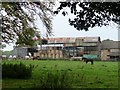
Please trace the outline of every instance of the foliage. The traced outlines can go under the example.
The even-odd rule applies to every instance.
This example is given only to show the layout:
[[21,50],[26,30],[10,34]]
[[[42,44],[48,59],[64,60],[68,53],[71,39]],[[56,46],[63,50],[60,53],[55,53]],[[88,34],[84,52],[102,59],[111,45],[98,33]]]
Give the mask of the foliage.
[[[75,15],[75,18],[73,20],[69,18],[69,23],[70,25],[75,27],[78,30],[85,30],[87,31],[90,27],[92,28],[96,26],[100,26],[100,27],[104,25],[107,26],[105,25],[109,25],[109,21],[114,21],[115,23],[119,23],[120,19],[120,2],[60,2],[60,6],[58,7],[56,11],[54,11],[54,14],[58,14],[61,10],[62,12],[62,13],[64,16],[68,14],[68,12],[63,8],[68,7],[70,9],[71,13]],[[79,7],[79,11],[78,9]]]
[[6,42],[7,43],[12,42],[16,40],[17,37],[18,39],[20,35],[19,34],[23,33],[26,29],[31,28],[34,30],[38,29],[37,28],[35,24],[35,20],[39,18],[40,18],[41,22],[42,20],[43,25],[45,25],[48,35],[51,35],[52,25],[52,16],[53,12],[52,10],[54,3],[49,0],[46,2],[41,1],[39,2],[31,2],[28,0],[25,1],[27,2],[4,2],[0,3],[1,7],[0,12],[2,17],[0,18],[2,21],[1,28],[2,26],[2,35],[1,33],[2,42]]
[[29,28],[27,29],[22,32],[23,33],[18,35],[19,37],[17,40],[16,44],[19,45],[28,45],[33,46],[35,42],[35,40],[31,39],[34,37],[35,31],[31,28]]
[[6,47],[6,45],[1,43],[0,41],[0,49],[2,49]]
[[9,51],[4,51],[0,50],[1,55],[5,55],[8,56],[13,54],[13,50]]
[[20,64],[16,64],[8,63],[10,64],[6,63],[3,63],[2,66],[2,78],[11,78],[22,79],[26,79],[30,78],[32,74],[32,70],[34,66],[32,65],[27,66],[21,63]]

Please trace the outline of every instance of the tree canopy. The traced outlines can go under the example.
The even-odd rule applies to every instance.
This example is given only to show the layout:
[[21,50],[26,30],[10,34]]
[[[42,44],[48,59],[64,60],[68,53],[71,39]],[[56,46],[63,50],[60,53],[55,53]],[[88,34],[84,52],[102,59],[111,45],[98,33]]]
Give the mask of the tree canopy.
[[0,49],[3,49],[7,46],[5,44],[0,43]]
[[73,19],[69,18],[69,23],[70,25],[75,27],[78,30],[85,30],[87,31],[90,27],[92,28],[96,26],[100,26],[100,27],[104,25],[107,26],[105,25],[109,25],[109,22],[112,21],[118,24],[119,24],[120,20],[120,2],[60,2],[60,6],[58,7],[56,11],[54,11],[54,14],[58,14],[61,11],[64,16],[68,14],[68,11],[63,8],[69,7],[68,8],[70,9],[71,13],[75,15],[75,18],[72,20]]
[[[49,0],[46,2],[42,1],[38,2],[29,2],[29,0],[26,0],[26,2],[4,2],[0,3],[1,9],[0,8],[1,15],[0,19],[2,22],[2,24],[0,24],[1,29],[2,27],[1,38],[2,42],[4,42],[8,43],[17,40],[17,44],[22,43],[24,39],[25,40],[24,42],[27,46],[27,44],[33,45],[31,44],[26,42],[26,40],[28,37],[29,35],[33,36],[34,32],[36,29],[35,21],[37,18],[35,17],[39,16],[39,17],[45,26],[47,31],[48,35],[51,35],[52,33],[52,22],[53,12],[54,2],[51,2],[51,0]],[[78,30],[85,30],[87,31],[91,26],[91,28],[97,26],[109,25],[109,22],[112,21],[118,24],[119,22],[120,24],[120,2],[60,2],[60,5],[54,13],[55,14],[57,14],[62,11],[62,13],[64,16],[68,14],[68,11],[63,8],[69,7],[68,8],[70,9],[71,13],[75,15],[75,18],[73,19],[69,18],[69,20],[68,20],[70,25],[75,27]],[[24,34],[26,33],[28,29],[30,29],[32,33],[29,32],[29,34]],[[29,40],[31,40],[32,39],[27,39]],[[33,38],[31,37],[29,37],[29,38]]]
[[[29,38],[26,34],[23,33],[30,33],[30,32],[25,31],[29,29],[30,29],[32,33],[33,32],[37,29],[35,24],[35,20],[38,19],[35,17],[39,17],[41,20],[43,24],[44,25],[45,25],[47,33],[47,35],[51,35],[52,25],[52,21],[53,9],[52,9],[54,5],[54,3],[49,0],[46,2],[41,2],[43,1],[37,2],[30,2],[27,0],[25,1],[27,2],[3,2],[0,4],[1,8],[0,10],[1,14],[1,18],[0,19],[2,20],[2,24],[0,26],[2,29],[1,38],[3,43],[4,42],[9,43],[15,41],[19,38],[19,41],[17,43],[19,42],[20,44],[20,40],[21,36],[23,39],[21,40],[25,40]],[[31,34],[32,36],[33,34],[33,33]],[[27,34],[29,35],[31,35],[29,34]],[[31,36],[30,38],[32,38]]]
[[35,42],[33,39],[35,32],[32,28],[28,28],[21,33],[23,34],[19,34],[19,38],[17,38],[17,40],[16,44],[19,45],[24,45],[33,46]]

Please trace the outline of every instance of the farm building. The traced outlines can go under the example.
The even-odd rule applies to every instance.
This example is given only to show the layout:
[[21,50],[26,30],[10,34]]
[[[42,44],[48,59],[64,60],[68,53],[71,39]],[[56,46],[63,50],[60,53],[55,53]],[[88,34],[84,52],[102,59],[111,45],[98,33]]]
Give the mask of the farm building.
[[17,58],[26,58],[24,57],[30,54],[28,53],[31,53],[33,57],[34,52],[37,52],[37,49],[36,48],[32,48],[27,46],[15,46],[13,52],[15,53],[13,54],[17,56]]
[[34,53],[34,57],[39,57],[43,59],[51,58],[52,59],[60,59],[65,58],[65,53],[63,51],[63,44],[48,44],[46,45],[42,45],[42,49],[37,52]]
[[[35,46],[31,48],[32,47],[22,46],[16,46],[14,49],[14,53],[17,57],[22,58],[23,58],[30,53],[31,53],[33,57],[39,57],[41,59],[69,59],[73,57],[86,57],[99,59],[104,60],[116,60],[120,59],[120,41],[115,41],[107,39],[108,40],[103,40],[101,43],[100,37],[81,37],[71,38],[73,37],[67,38],[68,37],[64,38],[53,38],[43,39],[42,41],[42,45]],[[39,39],[36,41],[40,43],[40,40]]]
[[88,55],[93,57],[100,58],[101,48],[101,42],[100,37],[79,37],[81,38],[77,38],[76,44],[77,42],[77,48],[83,48],[83,51],[79,51],[80,55],[84,56],[83,57]]
[[41,45],[41,49],[37,52],[34,53],[35,58],[37,56],[39,56],[41,58],[50,58],[55,59],[64,58],[64,59],[66,58],[87,56],[88,55],[93,57],[100,58],[100,48],[101,44],[100,37],[79,37],[75,38],[51,38],[47,39],[47,44]]
[[107,39],[107,40],[102,41],[101,46],[101,60],[116,60],[120,59],[120,48],[119,44],[120,46],[120,41],[115,41]]

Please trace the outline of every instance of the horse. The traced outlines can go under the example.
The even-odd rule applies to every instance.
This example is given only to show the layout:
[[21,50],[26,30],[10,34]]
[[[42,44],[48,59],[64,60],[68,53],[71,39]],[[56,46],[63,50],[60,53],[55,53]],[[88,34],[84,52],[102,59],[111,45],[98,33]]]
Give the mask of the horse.
[[36,60],[40,59],[40,57],[38,56],[35,57],[35,56],[31,59]]
[[86,64],[89,62],[91,62],[91,65],[93,65],[93,59],[86,58],[82,58],[82,60],[86,62]]

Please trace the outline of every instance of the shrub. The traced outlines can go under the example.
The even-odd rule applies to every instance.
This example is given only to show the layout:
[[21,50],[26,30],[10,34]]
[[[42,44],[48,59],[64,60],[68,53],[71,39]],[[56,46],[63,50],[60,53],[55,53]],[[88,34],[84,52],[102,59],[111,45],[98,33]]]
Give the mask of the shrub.
[[20,62],[19,64],[15,64],[9,63],[10,64],[6,63],[3,63],[2,66],[2,78],[10,78],[23,79],[27,79],[31,77],[33,68],[35,66],[31,65],[27,66]]

